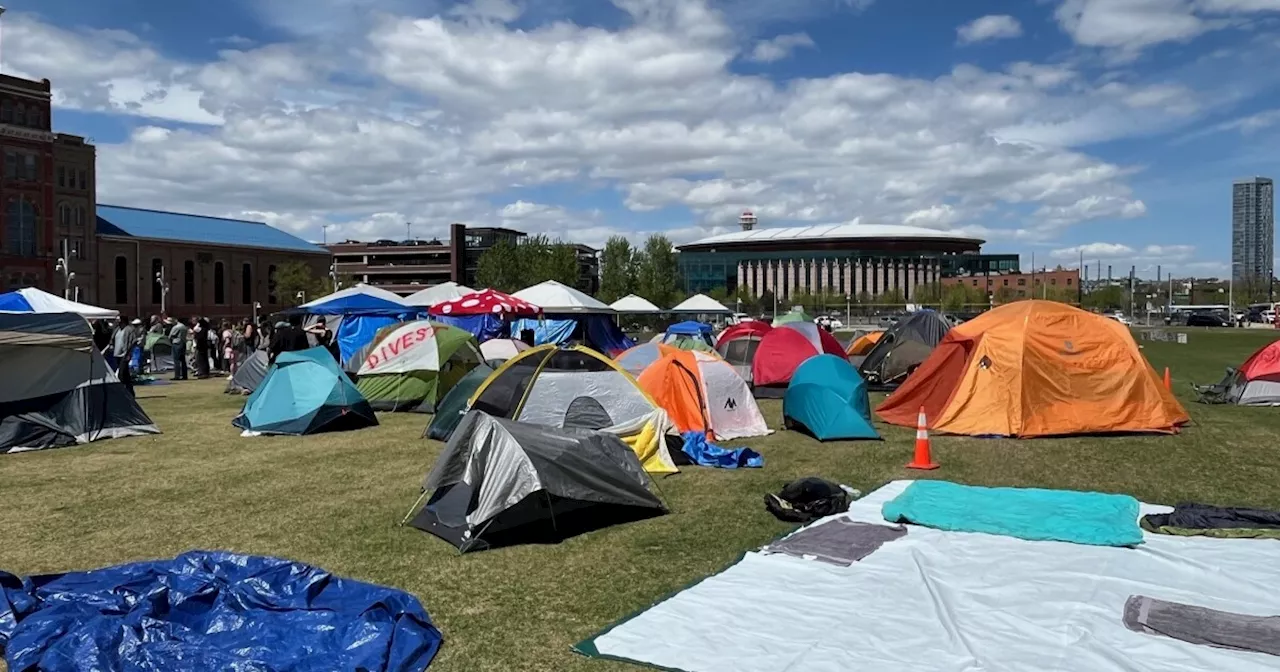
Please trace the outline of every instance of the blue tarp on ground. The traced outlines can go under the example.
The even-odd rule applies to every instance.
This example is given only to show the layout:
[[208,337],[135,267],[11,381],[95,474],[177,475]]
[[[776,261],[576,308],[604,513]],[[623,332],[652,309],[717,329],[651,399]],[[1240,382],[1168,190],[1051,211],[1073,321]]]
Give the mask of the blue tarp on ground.
[[707,441],[705,433],[697,431],[690,431],[682,435],[684,441],[682,452],[695,464],[699,466],[732,469],[743,467],[752,468],[760,468],[764,466],[764,458],[759,453],[748,448],[726,449]]
[[[457,327],[471,333],[481,343],[495,339],[507,337],[507,326],[505,322],[500,316],[489,314],[482,315],[456,316],[433,315],[429,318],[434,322]],[[518,334],[513,334],[512,337],[518,337]]]
[[949,531],[986,533],[1037,541],[1057,541],[1100,546],[1136,546],[1142,542],[1142,532],[1138,525],[1139,503],[1133,496],[1045,489],[993,488],[961,485],[942,481],[916,481],[905,492],[881,507],[884,518],[889,522],[914,524]]
[[280,559],[195,550],[170,560],[147,561],[81,572],[21,578],[0,571],[0,647],[11,672],[171,672],[175,670],[209,670],[323,672],[334,670],[417,672],[427,668],[443,641],[418,599],[402,591],[333,576],[319,568]]
[[800,425],[819,441],[880,438],[872,424],[867,386],[855,367],[842,357],[824,353],[807,359],[796,369],[784,396],[783,409],[784,420],[790,425]]

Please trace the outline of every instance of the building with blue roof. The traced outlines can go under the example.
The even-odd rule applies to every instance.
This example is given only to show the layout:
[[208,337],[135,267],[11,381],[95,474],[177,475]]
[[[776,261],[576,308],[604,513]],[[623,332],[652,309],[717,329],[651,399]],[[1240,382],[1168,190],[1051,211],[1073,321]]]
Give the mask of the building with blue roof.
[[277,274],[285,265],[295,262],[305,264],[316,279],[327,275],[332,257],[327,249],[260,222],[101,204],[96,207],[97,278],[77,278],[80,283],[96,282],[96,303],[130,316],[169,314],[178,317],[240,318],[253,315],[271,313],[300,302],[297,298],[281,296],[276,283]]

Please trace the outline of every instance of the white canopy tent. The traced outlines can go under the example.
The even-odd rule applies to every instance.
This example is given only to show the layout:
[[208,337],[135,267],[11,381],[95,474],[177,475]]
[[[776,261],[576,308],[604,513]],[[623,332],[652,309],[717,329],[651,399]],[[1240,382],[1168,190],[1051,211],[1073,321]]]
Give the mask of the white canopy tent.
[[674,307],[670,312],[677,313],[715,315],[728,315],[734,312],[719,302],[704,294],[697,294]]
[[15,291],[0,295],[0,310],[6,311],[44,314],[53,313],[73,313],[88,319],[107,319],[120,317],[117,311],[68,300],[32,287],[26,287]]
[[512,296],[541,307],[545,313],[552,314],[572,313],[589,314],[616,314],[613,308],[578,290],[553,280],[549,280],[516,292]]
[[361,283],[354,286],[343,289],[326,296],[315,299],[301,305],[300,308],[311,308],[332,301],[359,294],[362,295],[371,296],[408,306],[404,298],[390,291],[366,284]]
[[661,309],[650,301],[634,294],[630,294],[609,305],[612,309],[619,313],[633,313],[637,314],[662,313]]
[[468,294],[474,293],[476,290],[460,284],[450,281],[424,289],[401,299],[405,303],[412,306],[429,308],[440,303],[454,300]]

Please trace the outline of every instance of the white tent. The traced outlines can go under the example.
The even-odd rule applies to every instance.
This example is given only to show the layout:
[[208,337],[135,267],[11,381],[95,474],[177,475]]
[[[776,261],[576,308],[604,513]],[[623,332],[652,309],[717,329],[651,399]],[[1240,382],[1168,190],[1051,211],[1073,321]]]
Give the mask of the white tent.
[[421,290],[402,299],[404,303],[412,306],[429,308],[437,304],[453,300],[477,291],[463,285],[450,281]]
[[119,312],[73,301],[68,300],[32,287],[28,287],[0,295],[0,311],[32,313],[73,313],[88,319],[106,319],[119,317]]
[[613,308],[578,290],[553,280],[550,280],[516,292],[512,296],[529,302],[540,307],[548,314],[569,313],[581,313],[612,314],[616,312]]
[[630,294],[611,304],[610,307],[618,313],[659,313],[663,311],[660,308],[646,299],[634,294]]
[[732,311],[719,302],[703,294],[697,294],[674,307],[671,312],[697,314],[732,314]]
[[301,305],[301,308],[311,308],[332,301],[355,295],[362,295],[371,296],[408,306],[404,298],[390,291],[366,284],[361,283],[354,286],[343,289],[326,296],[318,298]]

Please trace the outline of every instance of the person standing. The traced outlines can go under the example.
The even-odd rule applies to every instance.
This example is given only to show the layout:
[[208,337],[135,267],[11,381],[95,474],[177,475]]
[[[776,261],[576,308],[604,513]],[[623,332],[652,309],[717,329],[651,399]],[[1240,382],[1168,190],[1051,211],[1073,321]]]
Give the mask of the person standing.
[[268,350],[269,356],[269,363],[273,364],[282,352],[290,351],[293,340],[292,329],[288,323],[282,321],[275,324],[272,334]]
[[168,336],[171,343],[174,361],[174,373],[173,380],[188,380],[188,367],[186,358],[187,340],[189,333],[188,327],[181,321],[169,317],[166,324],[169,328]]
[[194,343],[196,372],[196,379],[208,379],[210,366],[210,355],[209,324],[204,318],[193,318],[193,326],[191,331]]
[[333,332],[327,328],[327,324],[325,318],[321,317],[310,327],[305,332],[315,337],[316,346],[325,348],[333,356],[335,360],[340,360],[338,352],[337,345],[334,340]]
[[135,319],[127,323],[123,316],[113,338],[112,348],[117,364],[117,377],[132,397],[134,394],[134,388],[131,369],[132,350],[140,340],[141,336],[142,323],[140,319]]

